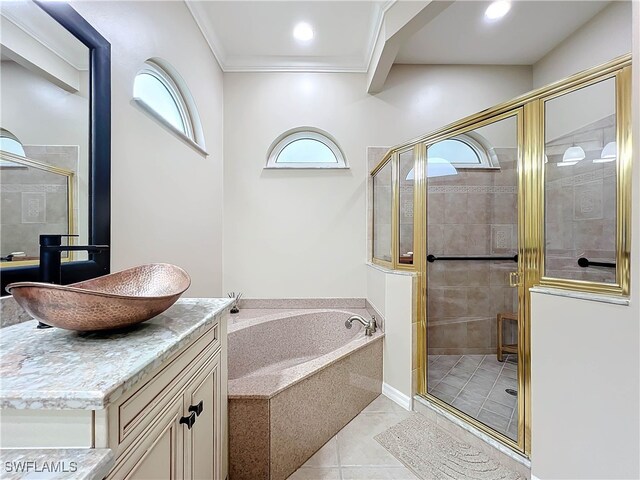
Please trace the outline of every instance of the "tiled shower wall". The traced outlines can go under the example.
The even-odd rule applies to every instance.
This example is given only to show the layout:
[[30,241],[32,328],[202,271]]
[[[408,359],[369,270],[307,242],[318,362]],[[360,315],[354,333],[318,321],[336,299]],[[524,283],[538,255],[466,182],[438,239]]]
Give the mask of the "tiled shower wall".
[[[517,148],[503,148],[494,150],[500,162],[500,170],[459,170],[457,175],[430,178],[428,189],[428,254],[447,256],[511,256],[517,254],[517,181],[516,162]],[[428,346],[430,355],[449,354],[495,354],[497,344],[496,317],[499,312],[517,312],[517,290],[509,286],[509,273],[516,271],[516,263],[509,261],[437,261],[428,264]],[[516,330],[515,325],[506,325],[507,340],[513,343]]]
[[[0,172],[1,186],[1,221],[2,233],[0,241],[0,254],[5,256],[12,252],[23,251],[29,257],[37,257],[39,253],[39,235],[46,233],[68,234],[68,206],[67,177],[33,168],[9,168],[3,167]],[[76,172],[78,168],[78,146],[24,146],[28,158]],[[74,200],[74,218],[77,219],[77,196]]]
[[[546,249],[546,276],[560,278],[615,283],[615,268],[598,267],[580,268],[576,262],[581,256],[595,261],[615,263],[616,248],[616,162],[602,163],[593,163],[593,159],[598,159],[605,144],[616,140],[615,119],[613,115],[547,144],[546,149],[548,160],[545,170],[545,185],[546,221],[545,229]],[[572,166],[557,166],[567,148],[575,145],[582,146],[587,158]]]

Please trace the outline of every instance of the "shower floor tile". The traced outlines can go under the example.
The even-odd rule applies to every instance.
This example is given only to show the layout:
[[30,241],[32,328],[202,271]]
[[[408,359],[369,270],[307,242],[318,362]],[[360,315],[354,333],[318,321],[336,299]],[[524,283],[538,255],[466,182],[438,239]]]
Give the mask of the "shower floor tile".
[[428,392],[512,439],[517,441],[517,426],[518,422],[517,397],[506,392],[507,389],[518,390],[516,357],[510,354],[504,362],[498,362],[495,355],[434,355],[428,357]]

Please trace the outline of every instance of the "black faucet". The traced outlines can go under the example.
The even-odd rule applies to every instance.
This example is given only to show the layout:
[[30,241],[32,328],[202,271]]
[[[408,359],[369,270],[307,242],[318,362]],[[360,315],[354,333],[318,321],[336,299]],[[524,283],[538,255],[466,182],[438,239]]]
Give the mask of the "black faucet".
[[[62,237],[77,237],[78,235],[47,234],[40,235],[39,278],[40,281],[46,283],[61,284],[61,252],[66,251],[85,251],[93,253],[98,253],[109,249],[109,245],[93,245],[83,246],[69,245],[65,246],[61,245]],[[39,322],[38,328],[50,328],[50,326],[43,323]]]

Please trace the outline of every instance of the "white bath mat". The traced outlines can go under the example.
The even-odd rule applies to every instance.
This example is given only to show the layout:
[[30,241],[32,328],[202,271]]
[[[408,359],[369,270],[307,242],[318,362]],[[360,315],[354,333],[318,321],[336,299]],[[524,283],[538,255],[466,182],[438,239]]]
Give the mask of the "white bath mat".
[[375,439],[385,448],[423,480],[459,480],[463,479],[478,480],[525,480],[522,476],[506,467],[482,452],[463,442],[458,441],[452,436],[418,413],[413,415],[376,436]]

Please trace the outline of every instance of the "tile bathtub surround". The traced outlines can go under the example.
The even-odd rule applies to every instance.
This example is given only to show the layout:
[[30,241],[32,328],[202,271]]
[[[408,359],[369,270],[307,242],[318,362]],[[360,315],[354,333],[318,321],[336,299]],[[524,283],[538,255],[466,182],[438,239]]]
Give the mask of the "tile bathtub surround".
[[[286,478],[300,466],[376,397],[380,394],[382,378],[382,342],[374,341],[365,347],[285,389],[271,398],[261,399],[248,399],[230,395],[229,423],[230,437],[230,466],[231,478],[253,480],[268,478],[277,480]],[[268,453],[263,447],[255,448],[250,447],[256,437],[268,438]]]
[[80,333],[56,328],[37,330],[35,321],[29,321],[4,328],[0,337],[0,362],[3,366],[1,377],[0,408],[27,409],[81,409],[94,410],[103,409],[146,375],[157,368],[175,353],[206,331],[212,323],[228,313],[231,301],[227,299],[180,299],[175,305],[153,319],[121,332],[106,332]]
[[16,301],[12,296],[8,296],[0,298],[0,328],[2,328],[28,321],[33,320],[33,319]]
[[367,480],[378,479],[417,480],[416,476],[373,438],[381,432],[409,417],[411,413],[405,410],[384,396],[379,396],[326,443],[289,478],[290,480],[341,479]]
[[[115,461],[115,457],[111,449],[0,449],[0,478],[7,480],[15,480],[27,478],[45,478],[51,480],[66,480],[72,478],[76,480],[99,480],[104,478],[112,468]],[[24,469],[21,465],[26,467],[27,462],[34,462],[29,465],[30,470]]]
[[518,390],[517,371],[517,364],[510,361],[498,362],[495,355],[430,355],[428,369],[428,392],[512,439],[517,440],[518,413],[517,404],[517,397],[506,393],[506,389]]

